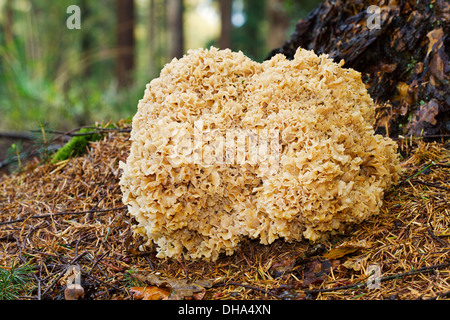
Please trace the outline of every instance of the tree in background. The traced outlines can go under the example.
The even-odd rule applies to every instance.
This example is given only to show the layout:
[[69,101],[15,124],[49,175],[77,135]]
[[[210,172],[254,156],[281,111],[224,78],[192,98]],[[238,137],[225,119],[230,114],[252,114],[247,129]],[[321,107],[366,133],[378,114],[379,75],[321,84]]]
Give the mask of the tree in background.
[[156,34],[156,25],[155,16],[156,18],[155,9],[155,0],[150,0],[149,4],[148,19],[148,32],[147,36],[148,42],[148,52],[149,57],[148,62],[148,70],[151,75],[155,73],[155,58],[154,54],[156,47],[156,40],[155,42]]
[[268,30],[266,38],[266,48],[275,48],[281,46],[285,42],[287,30],[289,26],[289,16],[287,10],[286,1],[282,0],[266,0],[266,13],[268,26]]
[[[82,32],[81,39],[81,54],[82,72],[81,72],[84,77],[89,77],[92,75],[91,60],[92,49],[94,44],[94,37],[92,32],[90,32],[90,28],[85,27],[80,31]],[[91,8],[89,6],[88,0],[81,0],[81,6],[83,9],[83,19],[86,23],[86,20],[90,19],[92,12]]]
[[265,42],[266,33],[265,30],[265,5],[267,0],[235,0],[233,4],[242,6],[242,13],[244,17],[244,23],[240,26],[232,28],[232,49],[236,51],[239,50],[243,51],[246,55],[255,60],[260,61],[264,58],[267,52]]
[[231,42],[232,20],[232,0],[219,0],[220,5],[221,27],[221,31],[219,41],[219,48],[223,49],[227,48],[231,48]]
[[183,0],[168,0],[167,6],[168,12],[168,26],[170,37],[170,56],[172,57],[181,58],[184,53],[184,39],[183,16]]
[[[96,121],[123,118],[135,113],[136,101],[141,98],[145,84],[158,75],[162,67],[174,57],[181,57],[186,49],[215,45],[222,48],[228,47],[235,51],[240,50],[253,59],[262,61],[273,48],[265,39],[271,36],[279,19],[270,20],[266,8],[273,0],[102,0],[95,1],[83,0],[19,0],[0,0],[0,115],[0,128],[4,130],[24,130],[37,127],[41,120],[53,125],[53,129],[64,129]],[[291,21],[284,39],[288,39],[295,26],[296,21],[307,13],[303,9],[319,0],[279,0]],[[78,5],[81,10],[81,29],[70,30],[66,27],[67,9],[71,5]],[[216,19],[206,19],[208,27],[203,26],[208,32],[203,32],[201,24],[186,23],[201,16],[200,8],[210,12]],[[223,15],[222,37],[220,31],[221,11]],[[236,15],[241,17],[240,23],[236,22]],[[191,44],[193,38],[200,41]]]
[[5,5],[4,3],[5,9],[5,16],[4,20],[5,20],[3,29],[4,35],[4,40],[5,44],[12,42],[13,38],[13,19],[14,21],[13,15],[12,4],[12,0],[6,0]]
[[148,6],[146,11],[138,10],[138,21],[141,22],[143,21],[146,28],[146,34],[140,41],[145,43],[137,49],[138,57],[143,55],[146,57],[142,61],[144,73],[147,77],[154,77],[158,76],[160,70],[163,66],[170,58],[169,38],[168,15],[167,0],[148,0]]
[[135,63],[134,56],[135,48],[134,29],[135,25],[134,8],[134,1],[130,0],[116,0],[116,16],[117,20],[116,29],[117,44],[116,46],[117,50],[116,65],[116,75],[119,88],[128,87],[132,82],[132,73]]

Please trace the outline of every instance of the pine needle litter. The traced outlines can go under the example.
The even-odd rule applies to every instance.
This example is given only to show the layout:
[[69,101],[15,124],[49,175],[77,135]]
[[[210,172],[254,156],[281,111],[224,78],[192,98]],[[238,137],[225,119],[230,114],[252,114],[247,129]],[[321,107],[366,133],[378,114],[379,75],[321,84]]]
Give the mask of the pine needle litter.
[[[387,192],[381,214],[322,243],[303,241],[286,242],[280,239],[269,245],[262,245],[252,240],[244,241],[232,256],[221,256],[214,263],[156,258],[156,250],[139,251],[142,239],[132,234],[132,225],[136,224],[121,201],[119,161],[125,161],[129,151],[129,131],[126,123],[122,123],[121,129],[105,131],[101,140],[89,142],[87,154],[54,163],[36,158],[24,165],[21,171],[0,177],[0,298],[5,299],[65,299],[65,290],[78,280],[83,292],[77,299],[234,299],[354,299],[358,300],[383,299],[427,299],[450,300],[450,229],[449,225],[450,155],[449,142],[425,142],[417,138],[396,139],[403,157],[401,181]],[[80,271],[76,278],[67,271],[75,267]]]

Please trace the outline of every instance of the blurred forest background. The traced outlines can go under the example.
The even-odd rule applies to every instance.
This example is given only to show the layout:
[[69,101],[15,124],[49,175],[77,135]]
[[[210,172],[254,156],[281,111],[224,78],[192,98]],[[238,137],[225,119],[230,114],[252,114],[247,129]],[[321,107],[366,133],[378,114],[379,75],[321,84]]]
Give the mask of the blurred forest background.
[[[0,132],[36,130],[42,125],[49,129],[60,130],[91,124],[96,121],[106,121],[132,117],[135,113],[138,100],[142,98],[145,85],[153,78],[158,76],[162,67],[174,57],[180,57],[190,49],[213,46],[241,51],[256,61],[263,61],[271,50],[282,45],[292,32],[298,19],[303,18],[322,1],[316,0],[102,0],[97,1],[79,0],[0,0]],[[73,4],[80,8],[80,29],[69,29],[65,23],[73,14],[66,9]]]

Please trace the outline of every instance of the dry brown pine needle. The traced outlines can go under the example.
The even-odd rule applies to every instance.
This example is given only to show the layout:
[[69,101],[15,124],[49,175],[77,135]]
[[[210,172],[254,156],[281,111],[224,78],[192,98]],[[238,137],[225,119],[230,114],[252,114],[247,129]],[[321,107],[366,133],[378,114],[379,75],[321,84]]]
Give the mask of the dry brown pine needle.
[[[131,227],[133,223],[121,201],[118,163],[126,159],[129,148],[129,132],[108,132],[103,140],[91,144],[89,152],[83,156],[55,164],[29,163],[22,172],[1,177],[0,210],[0,267],[9,269],[14,261],[20,265],[29,264],[34,269],[30,292],[24,293],[21,299],[64,299],[64,291],[68,282],[66,271],[70,265],[80,266],[84,299],[133,299],[130,289],[139,286],[138,280],[153,275],[166,279],[178,279],[190,283],[205,281],[211,284],[198,298],[206,299],[449,299],[450,285],[450,235],[449,220],[450,158],[449,145],[444,143],[425,143],[417,139],[399,140],[400,150],[404,158],[402,180],[386,194],[381,214],[324,243],[311,244],[306,241],[287,243],[279,239],[268,247],[249,240],[242,243],[239,250],[233,256],[222,256],[214,263],[176,260],[155,258],[155,252],[142,252],[138,250],[141,239],[132,236]],[[368,269],[375,265],[380,269],[381,277],[377,288],[369,289],[367,285]],[[341,245],[344,249],[350,243],[365,243],[343,251],[330,251]],[[172,292],[171,297],[181,297]]]

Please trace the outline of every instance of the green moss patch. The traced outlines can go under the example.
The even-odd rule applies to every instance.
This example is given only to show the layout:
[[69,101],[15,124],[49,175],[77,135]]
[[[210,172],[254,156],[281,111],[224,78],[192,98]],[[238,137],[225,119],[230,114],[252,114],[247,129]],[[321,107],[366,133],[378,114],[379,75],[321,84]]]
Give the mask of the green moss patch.
[[76,134],[82,134],[71,137],[73,138],[68,142],[55,153],[52,158],[52,162],[56,162],[65,160],[71,157],[75,157],[84,154],[87,150],[89,143],[93,141],[97,141],[101,139],[103,135],[98,133],[91,133],[96,129],[88,128],[83,128],[76,132]]

